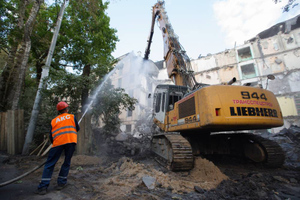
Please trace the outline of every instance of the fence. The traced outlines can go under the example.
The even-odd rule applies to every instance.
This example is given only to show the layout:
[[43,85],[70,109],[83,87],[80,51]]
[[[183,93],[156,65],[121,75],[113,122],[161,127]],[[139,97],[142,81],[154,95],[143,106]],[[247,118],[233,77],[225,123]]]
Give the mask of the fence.
[[[91,116],[90,114],[86,114],[82,120],[80,124],[80,130],[78,133],[78,142],[76,146],[76,154],[81,155],[85,155],[92,154],[92,135],[91,120]],[[81,118],[82,114],[80,114],[75,117],[79,120]]]
[[8,154],[12,154],[13,155],[21,153],[22,151],[23,146],[25,137],[24,122],[24,110],[8,110],[10,111],[0,113],[0,150],[3,151],[7,151]]

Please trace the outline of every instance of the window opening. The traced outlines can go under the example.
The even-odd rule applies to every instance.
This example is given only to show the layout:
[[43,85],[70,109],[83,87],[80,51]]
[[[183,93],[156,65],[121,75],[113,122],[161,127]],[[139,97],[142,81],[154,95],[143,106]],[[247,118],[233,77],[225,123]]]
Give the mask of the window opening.
[[131,133],[131,125],[126,125],[126,133]]
[[127,117],[131,117],[132,115],[132,110],[128,110],[127,113]]
[[256,72],[255,67],[253,63],[252,63],[250,64],[249,64],[241,66],[242,79],[247,79],[256,77]]
[[246,48],[239,49],[237,50],[239,62],[245,61],[253,59],[250,47],[246,47]]
[[169,105],[168,103],[169,107],[169,110],[173,110],[174,108],[174,106],[175,102],[176,102],[182,99],[183,95],[181,92],[171,92],[169,98]]

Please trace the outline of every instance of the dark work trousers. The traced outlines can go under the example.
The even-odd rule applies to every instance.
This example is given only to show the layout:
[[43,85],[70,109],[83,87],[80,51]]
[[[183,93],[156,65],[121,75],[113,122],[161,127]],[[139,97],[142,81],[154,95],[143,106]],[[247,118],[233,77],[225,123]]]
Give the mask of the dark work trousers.
[[65,155],[65,159],[63,164],[61,167],[57,181],[58,186],[59,185],[66,184],[67,182],[67,177],[69,172],[71,161],[71,159],[75,150],[76,143],[70,143],[68,144],[67,144],[51,148],[49,152],[47,160],[44,167],[41,183],[39,184],[38,188],[46,188],[49,186],[52,175],[55,165],[59,159],[64,149]]

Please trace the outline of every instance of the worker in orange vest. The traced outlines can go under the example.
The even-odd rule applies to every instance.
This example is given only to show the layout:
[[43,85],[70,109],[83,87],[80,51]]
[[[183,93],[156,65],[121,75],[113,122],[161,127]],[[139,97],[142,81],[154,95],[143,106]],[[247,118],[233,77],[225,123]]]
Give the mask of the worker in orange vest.
[[68,114],[68,104],[65,102],[60,102],[57,104],[57,108],[59,115],[51,121],[51,126],[50,139],[52,143],[52,148],[50,149],[48,157],[44,167],[42,179],[35,193],[43,195],[47,193],[47,189],[49,185],[55,165],[60,157],[63,151],[65,152],[65,159],[63,164],[61,167],[57,181],[56,189],[61,190],[66,186],[67,182],[67,177],[70,169],[71,159],[75,150],[76,145],[77,141],[77,133],[80,129],[79,125],[75,116],[71,114]]

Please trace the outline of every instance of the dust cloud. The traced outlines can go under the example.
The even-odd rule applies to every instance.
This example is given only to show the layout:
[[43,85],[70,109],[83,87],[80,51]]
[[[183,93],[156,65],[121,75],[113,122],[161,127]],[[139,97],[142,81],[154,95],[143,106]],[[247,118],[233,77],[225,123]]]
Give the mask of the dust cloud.
[[[153,93],[157,85],[164,82],[168,78],[165,70],[159,70],[158,66],[150,60],[146,60],[138,54],[137,55],[133,52],[124,55],[116,65],[117,70],[114,73],[110,78],[110,80],[116,89],[118,87],[123,88],[128,95],[138,100],[138,102],[135,106],[135,109],[130,116],[126,111],[122,111],[121,117],[122,121],[120,128],[122,132],[131,133],[135,137],[139,137],[141,131],[137,129],[145,129],[145,126],[148,126],[148,122],[151,121],[152,114],[153,100]],[[163,67],[160,65],[160,69]]]

